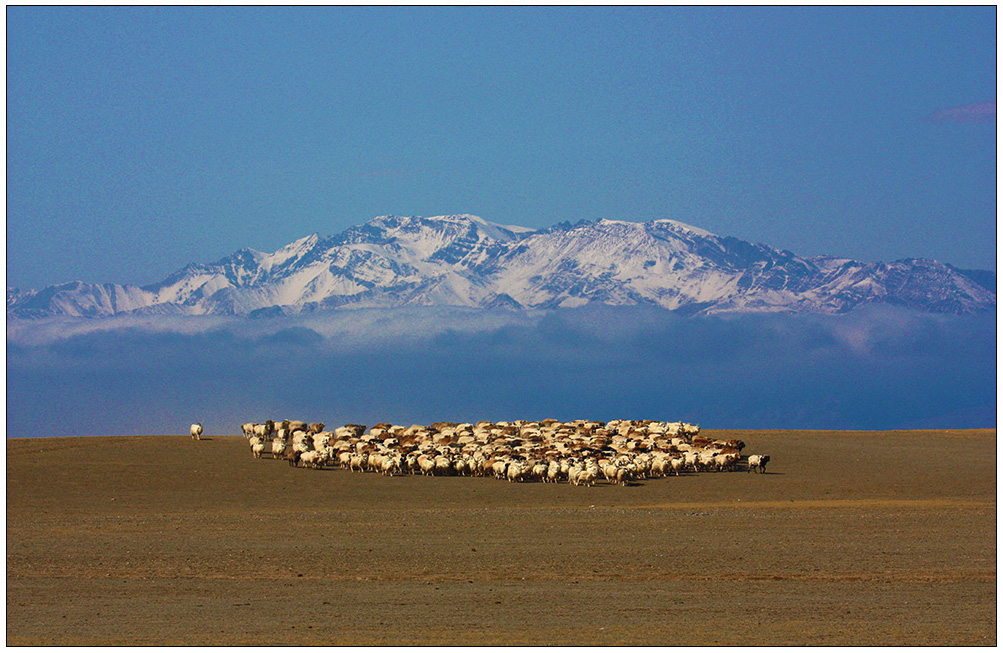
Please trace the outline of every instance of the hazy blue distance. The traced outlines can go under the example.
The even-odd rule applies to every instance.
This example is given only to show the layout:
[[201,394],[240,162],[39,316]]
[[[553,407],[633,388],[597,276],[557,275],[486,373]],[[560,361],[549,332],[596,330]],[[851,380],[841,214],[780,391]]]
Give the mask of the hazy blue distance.
[[144,284],[159,280],[191,261],[210,262],[245,246],[269,252],[308,233],[332,234],[381,214],[474,213],[494,222],[546,226],[565,220],[674,218],[713,231],[811,255],[829,253],[871,261],[926,256],[967,268],[995,269],[996,113],[960,123],[943,109],[996,101],[996,7],[684,8],[527,8],[41,7],[7,6],[7,284],[28,289],[71,280]]
[[[236,434],[242,422],[284,418],[322,421],[335,427],[347,423],[425,424],[437,421],[572,419],[646,419],[690,421],[709,428],[881,429],[994,427],[996,419],[996,316],[938,316],[873,306],[840,316],[755,315],[680,319],[660,309],[633,307],[589,307],[538,314],[530,319],[518,313],[421,308],[380,311],[341,311],[318,316],[269,320],[206,321],[210,328],[192,332],[193,318],[178,320],[179,330],[124,327],[101,331],[99,323],[77,320],[42,322],[38,329],[54,328],[57,337],[40,342],[7,339],[7,436],[186,433],[191,422],[203,421],[207,434]],[[407,332],[407,323],[426,327]]]

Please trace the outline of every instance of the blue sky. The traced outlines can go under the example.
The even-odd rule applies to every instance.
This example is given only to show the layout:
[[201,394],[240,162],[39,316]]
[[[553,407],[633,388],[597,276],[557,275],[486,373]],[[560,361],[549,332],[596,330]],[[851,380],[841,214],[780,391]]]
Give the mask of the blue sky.
[[581,219],[677,219],[713,231],[812,255],[839,254],[869,261],[928,256],[965,268],[996,269],[996,7],[712,8],[150,8],[7,7],[7,285],[31,288],[64,281],[152,283],[191,261],[211,261],[244,247],[270,251],[311,232],[334,233],[382,214],[474,213],[494,222],[540,226]]

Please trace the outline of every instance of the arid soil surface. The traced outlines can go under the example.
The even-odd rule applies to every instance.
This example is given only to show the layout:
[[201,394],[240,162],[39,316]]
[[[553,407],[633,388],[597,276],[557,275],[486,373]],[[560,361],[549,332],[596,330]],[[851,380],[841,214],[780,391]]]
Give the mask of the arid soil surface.
[[7,439],[7,645],[281,645],[326,644],[509,645],[996,645],[996,430],[973,431],[835,432],[712,431],[711,437],[742,437],[749,453],[770,453],[769,474],[705,473],[638,482],[630,487],[515,484],[492,479],[397,477],[290,468],[284,461],[254,460],[242,436],[212,436],[200,442],[179,436]]

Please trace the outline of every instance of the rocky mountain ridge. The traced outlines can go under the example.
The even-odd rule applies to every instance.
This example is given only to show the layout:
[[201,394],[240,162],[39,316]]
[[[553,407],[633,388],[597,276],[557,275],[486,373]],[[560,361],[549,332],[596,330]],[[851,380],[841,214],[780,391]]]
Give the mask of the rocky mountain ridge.
[[736,312],[847,312],[862,304],[883,303],[929,312],[962,314],[995,311],[995,274],[986,270],[964,270],[929,259],[908,259],[887,263],[868,263],[828,256],[804,258],[785,250],[714,234],[670,219],[641,223],[607,220],[564,223],[543,229],[498,225],[469,214],[429,217],[382,216],[333,236],[308,235],[270,254],[245,248],[212,263],[188,265],[161,282],[147,286],[72,282],[35,290],[7,289],[7,317],[27,319],[59,315],[96,317],[120,314],[243,315],[258,317],[329,309],[431,305],[512,309],[548,309],[598,303],[613,305],[654,305],[688,314]]

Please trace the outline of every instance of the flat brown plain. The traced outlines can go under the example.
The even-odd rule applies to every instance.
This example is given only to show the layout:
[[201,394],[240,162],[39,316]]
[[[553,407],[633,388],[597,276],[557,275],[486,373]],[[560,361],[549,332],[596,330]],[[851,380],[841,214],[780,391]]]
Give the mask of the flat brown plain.
[[20,439],[7,440],[7,645],[397,645],[996,645],[996,430],[886,432],[709,431],[713,437],[739,437],[749,443],[745,453],[770,453],[769,474],[709,473],[644,481],[630,487],[515,484],[490,479],[401,477],[294,469],[282,461],[253,460],[243,437],[214,436],[197,443],[186,436]]

